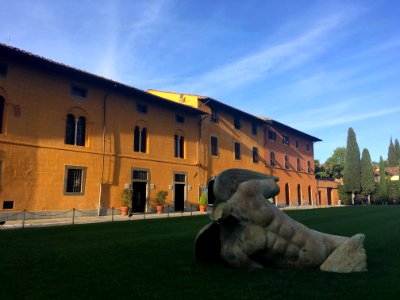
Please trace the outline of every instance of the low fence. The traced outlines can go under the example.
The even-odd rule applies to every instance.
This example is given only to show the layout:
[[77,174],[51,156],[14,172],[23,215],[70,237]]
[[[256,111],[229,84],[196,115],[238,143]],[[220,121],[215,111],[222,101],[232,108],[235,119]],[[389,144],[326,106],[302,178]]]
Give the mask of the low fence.
[[[166,206],[163,213],[159,214],[154,210],[152,209],[147,212],[137,212],[129,211],[127,216],[121,215],[121,208],[101,209],[100,214],[98,210],[82,211],[84,210],[73,209],[65,211],[32,212],[25,210],[14,213],[0,213],[0,225],[2,229],[11,228],[39,227],[46,226],[84,224],[91,223],[108,222],[149,219],[160,218],[167,218],[184,216],[201,215],[205,214],[204,212],[200,212],[197,205],[192,205],[182,211],[175,211],[172,206]],[[209,213],[212,209],[208,209]]]

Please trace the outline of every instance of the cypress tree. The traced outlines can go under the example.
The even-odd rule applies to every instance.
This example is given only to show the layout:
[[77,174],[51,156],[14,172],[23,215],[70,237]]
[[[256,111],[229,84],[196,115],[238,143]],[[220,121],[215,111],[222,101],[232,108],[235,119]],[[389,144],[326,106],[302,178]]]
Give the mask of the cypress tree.
[[368,197],[368,203],[370,203],[370,195],[374,193],[375,191],[375,180],[371,158],[369,152],[366,148],[364,148],[362,153],[361,164],[361,190],[362,194]]
[[356,135],[353,129],[350,127],[348,130],[348,134],[347,141],[345,161],[344,167],[343,180],[344,191],[348,193],[352,193],[352,204],[354,204],[354,194],[359,193],[361,188],[360,175],[361,171],[360,170],[360,151],[356,139]]
[[399,141],[396,137],[395,141],[395,145],[394,145],[395,147],[395,151],[397,156],[397,160],[399,163],[400,159],[400,146]]
[[388,150],[388,166],[392,167],[393,166],[397,166],[398,164],[398,159],[395,147],[393,143],[392,138],[390,140],[390,144]]
[[381,155],[379,165],[380,172],[380,176],[379,195],[379,200],[383,203],[387,202],[388,197],[387,190],[387,186],[385,170],[385,165]]

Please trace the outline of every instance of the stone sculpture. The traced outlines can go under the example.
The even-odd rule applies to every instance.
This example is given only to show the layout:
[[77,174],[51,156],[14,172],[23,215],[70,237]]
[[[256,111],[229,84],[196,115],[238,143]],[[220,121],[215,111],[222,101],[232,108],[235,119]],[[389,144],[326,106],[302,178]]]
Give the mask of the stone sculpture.
[[366,252],[363,247],[364,235],[358,234],[350,238],[322,233],[311,229],[289,217],[268,200],[279,193],[278,178],[276,177],[242,169],[228,169],[215,178],[213,189],[215,200],[214,207],[211,217],[213,222],[201,229],[196,238],[194,250],[196,261],[222,261],[234,267],[259,268],[268,266],[300,268],[319,268],[324,271],[345,273],[367,271]]

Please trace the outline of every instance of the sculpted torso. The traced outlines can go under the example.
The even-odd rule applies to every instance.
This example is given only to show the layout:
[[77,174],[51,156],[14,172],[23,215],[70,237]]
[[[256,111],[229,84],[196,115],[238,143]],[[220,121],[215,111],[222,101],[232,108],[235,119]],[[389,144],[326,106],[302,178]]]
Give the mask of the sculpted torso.
[[[217,200],[212,217],[214,223],[201,231],[197,239],[196,244],[207,243],[207,231],[218,230],[220,239],[220,257],[225,263],[237,267],[261,267],[268,266],[306,268],[321,266],[335,250],[348,244],[354,248],[360,258],[361,263],[356,266],[342,266],[337,270],[329,266],[328,271],[359,271],[366,270],[366,259],[365,252],[362,246],[363,236],[359,235],[354,239],[326,234],[310,229],[286,215],[267,200],[279,193],[279,188],[276,183],[277,179],[270,176],[253,178],[254,176],[248,176],[245,170],[236,170],[222,173],[222,180],[216,180],[214,187],[215,196]],[[225,188],[230,183],[233,187]],[[249,174],[254,175],[254,171]]]

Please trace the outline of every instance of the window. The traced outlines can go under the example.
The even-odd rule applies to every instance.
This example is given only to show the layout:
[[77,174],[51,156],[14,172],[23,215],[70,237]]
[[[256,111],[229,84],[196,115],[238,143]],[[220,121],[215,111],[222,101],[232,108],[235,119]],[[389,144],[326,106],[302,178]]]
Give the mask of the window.
[[148,172],[144,170],[133,170],[132,177],[133,180],[138,181],[147,181],[148,176]]
[[252,123],[252,133],[253,135],[257,135],[257,123],[253,122]]
[[211,112],[211,122],[218,123],[219,120],[218,119],[217,111],[213,110]]
[[214,156],[218,156],[218,138],[214,136],[211,136],[211,155]]
[[175,135],[174,138],[174,156],[180,158],[184,158],[184,138],[183,136]]
[[268,139],[270,140],[274,140],[275,142],[276,138],[276,132],[271,130],[268,130]]
[[141,128],[138,126],[137,125],[134,129],[134,152],[139,152],[146,153],[147,147],[147,129],[145,128]]
[[184,123],[185,119],[184,117],[180,115],[176,115],[176,122],[179,123]]
[[5,103],[4,98],[0,96],[0,133],[3,133],[3,125],[4,113]]
[[71,95],[72,95],[79,98],[87,98],[87,96],[88,92],[86,88],[79,86],[75,85],[71,85]]
[[312,173],[311,168],[311,162],[309,161],[307,161],[307,171],[308,173]]
[[3,209],[13,209],[14,207],[14,201],[3,201]]
[[142,104],[137,103],[136,106],[136,110],[141,113],[146,114],[147,114],[147,106]]
[[64,194],[67,195],[82,195],[84,194],[85,186],[86,168],[82,167],[66,166],[65,169],[65,185]]
[[275,166],[275,156],[274,152],[271,151],[270,156],[270,164],[271,166]]
[[283,135],[282,142],[283,144],[288,145],[289,145],[289,137],[285,135]]
[[259,162],[258,149],[257,147],[253,147],[253,154],[252,152],[253,156],[253,161],[254,163],[258,163]]
[[300,172],[301,170],[301,165],[300,158],[297,158],[297,171]]
[[240,160],[241,158],[240,147],[241,147],[240,143],[236,142],[234,144],[234,156],[235,160]]
[[7,77],[8,73],[8,65],[4,63],[0,63],[0,77]]
[[240,118],[238,116],[234,116],[234,128],[236,129],[240,129],[241,127]]
[[284,163],[285,166],[285,169],[289,169],[289,160],[288,155],[285,155],[284,158],[285,162],[284,160],[285,165]]
[[298,140],[296,140],[295,143],[296,148],[299,148],[300,146],[300,144]]
[[306,146],[306,151],[310,151],[310,144],[307,143]]
[[80,146],[85,146],[86,118],[82,116],[76,117],[72,114],[68,114],[67,116],[66,123],[66,127],[65,144],[75,145]]
[[174,182],[179,183],[185,183],[186,181],[186,175],[184,174],[174,174]]

